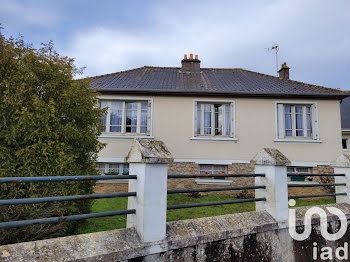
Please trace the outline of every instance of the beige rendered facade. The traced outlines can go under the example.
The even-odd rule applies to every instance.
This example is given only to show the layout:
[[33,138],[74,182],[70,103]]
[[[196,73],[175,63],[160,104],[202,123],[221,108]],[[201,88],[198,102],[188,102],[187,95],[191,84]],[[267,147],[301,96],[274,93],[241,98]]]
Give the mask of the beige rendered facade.
[[[100,99],[113,101],[124,100],[138,101],[146,99],[151,101],[151,128],[149,136],[127,135],[120,135],[112,133],[103,133],[99,139],[107,145],[99,154],[99,162],[123,162],[129,150],[134,137],[148,137],[163,141],[172,153],[176,162],[194,162],[200,164],[219,164],[248,163],[259,150],[265,147],[276,148],[288,157],[294,166],[304,166],[327,165],[338,157],[342,152],[340,117],[340,100],[295,99],[265,98],[219,97],[149,96],[102,95]],[[290,140],[277,139],[277,103],[312,103],[317,105],[318,138],[313,140],[301,139]],[[233,114],[234,132],[233,137],[219,140],[212,138],[202,139],[194,136],[195,101],[222,102],[228,102],[233,104]]]

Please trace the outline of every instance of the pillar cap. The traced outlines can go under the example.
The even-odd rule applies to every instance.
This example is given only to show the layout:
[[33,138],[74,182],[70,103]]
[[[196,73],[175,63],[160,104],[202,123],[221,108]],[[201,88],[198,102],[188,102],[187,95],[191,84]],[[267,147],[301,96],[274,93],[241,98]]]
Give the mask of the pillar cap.
[[350,168],[350,152],[345,152],[337,158],[333,163],[332,161],[332,165],[333,167]]
[[258,152],[252,160],[255,164],[260,165],[268,165],[281,166],[285,166],[290,164],[290,160],[283,154],[277,149],[271,148],[264,148],[259,152]]
[[160,164],[164,163],[165,164],[173,162],[173,158],[170,152],[165,145],[163,141],[156,140],[150,139],[135,139],[127,156],[126,161],[130,163],[149,163]]

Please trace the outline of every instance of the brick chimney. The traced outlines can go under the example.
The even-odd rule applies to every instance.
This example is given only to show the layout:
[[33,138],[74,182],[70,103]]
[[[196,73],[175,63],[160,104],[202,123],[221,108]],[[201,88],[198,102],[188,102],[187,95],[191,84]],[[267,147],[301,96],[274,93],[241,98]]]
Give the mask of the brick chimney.
[[182,70],[180,71],[184,72],[199,73],[200,71],[200,60],[198,59],[198,55],[195,55],[195,58],[193,58],[193,54],[190,54],[189,57],[189,59],[185,53],[184,58],[181,62],[182,62]]
[[277,72],[279,73],[279,77],[280,79],[289,80],[289,72],[290,68],[287,65],[285,61],[281,66],[281,69]]

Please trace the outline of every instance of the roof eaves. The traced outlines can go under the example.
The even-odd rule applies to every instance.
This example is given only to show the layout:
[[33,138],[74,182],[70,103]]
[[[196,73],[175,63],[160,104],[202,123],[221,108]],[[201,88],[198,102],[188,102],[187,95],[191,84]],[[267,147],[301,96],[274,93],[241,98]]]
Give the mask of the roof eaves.
[[141,89],[121,88],[116,89],[101,89],[101,93],[143,93],[166,94],[175,94],[208,95],[227,95],[250,96],[262,96],[267,97],[271,96],[276,97],[315,97],[315,98],[319,97],[326,98],[328,97],[333,99],[337,98],[342,99],[350,96],[350,93],[332,93],[324,94],[326,93],[321,94],[311,93],[285,93],[263,92],[257,92],[251,93],[253,92],[239,91],[230,91],[232,92],[226,91],[227,92],[219,91],[209,91],[187,90],[165,89]]

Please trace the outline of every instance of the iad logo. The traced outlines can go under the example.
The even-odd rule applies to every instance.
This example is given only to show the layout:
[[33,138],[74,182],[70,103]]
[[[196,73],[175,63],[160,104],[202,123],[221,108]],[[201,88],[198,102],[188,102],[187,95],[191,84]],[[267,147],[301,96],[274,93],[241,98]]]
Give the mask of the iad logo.
[[[347,230],[347,220],[345,215],[342,211],[337,208],[333,207],[325,207],[330,213],[338,216],[340,221],[340,228],[337,232],[332,234],[328,233],[327,228],[327,216],[326,212],[322,209],[318,207],[311,207],[306,211],[304,218],[304,232],[300,233],[296,233],[296,218],[295,209],[289,209],[289,231],[290,235],[293,239],[298,241],[302,241],[306,239],[310,236],[312,228],[311,220],[313,215],[318,215],[320,218],[320,228],[321,234],[323,238],[329,241],[335,241],[339,239],[344,236]],[[335,257],[340,260],[348,259],[348,243],[344,243],[344,247],[338,247],[335,251]],[[320,260],[326,260],[333,259],[333,251],[331,247],[321,247]],[[315,261],[318,257],[318,253],[317,244],[315,241],[313,244],[313,258]],[[295,206],[296,202],[294,199],[289,200],[289,206]]]
[[[340,220],[341,225],[339,231],[333,234],[328,233],[327,228],[327,216],[326,212],[322,209],[318,207],[311,207],[306,211],[304,219],[304,225],[305,225],[303,233],[296,233],[296,220],[295,209],[289,209],[289,232],[292,238],[298,241],[302,241],[306,239],[310,236],[312,227],[311,221],[312,215],[318,215],[320,218],[320,226],[321,234],[326,240],[333,241],[337,240],[344,236],[347,230],[347,220],[345,215],[342,211],[337,208],[333,207],[325,207],[331,213],[338,216]],[[289,206],[295,206],[296,203],[294,199],[289,199]]]

